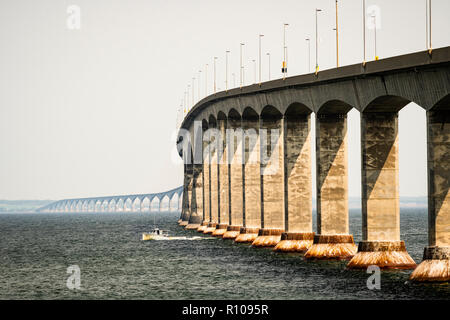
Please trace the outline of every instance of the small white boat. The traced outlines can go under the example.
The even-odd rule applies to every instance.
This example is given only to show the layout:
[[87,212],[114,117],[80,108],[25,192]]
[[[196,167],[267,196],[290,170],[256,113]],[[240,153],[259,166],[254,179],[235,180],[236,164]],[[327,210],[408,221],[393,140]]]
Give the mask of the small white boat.
[[150,240],[163,240],[170,239],[170,237],[168,235],[168,231],[162,230],[159,229],[159,228],[155,228],[149,233],[143,233],[142,235],[142,239],[143,241]]

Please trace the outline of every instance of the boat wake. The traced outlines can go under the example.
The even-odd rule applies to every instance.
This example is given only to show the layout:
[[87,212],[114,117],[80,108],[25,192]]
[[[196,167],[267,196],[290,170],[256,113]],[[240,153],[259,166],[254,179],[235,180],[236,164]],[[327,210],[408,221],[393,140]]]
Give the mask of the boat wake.
[[216,239],[214,238],[202,237],[198,236],[188,237],[184,236],[174,237],[170,236],[172,237],[161,238],[155,239],[154,240],[158,241],[162,241],[179,240],[183,240],[188,241],[199,240]]

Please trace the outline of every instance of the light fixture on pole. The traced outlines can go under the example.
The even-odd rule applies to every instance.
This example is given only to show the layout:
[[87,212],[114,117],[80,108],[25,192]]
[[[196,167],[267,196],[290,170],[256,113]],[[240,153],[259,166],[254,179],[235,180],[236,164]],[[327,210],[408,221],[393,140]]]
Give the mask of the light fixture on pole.
[[282,67],[283,79],[284,81],[287,73],[286,50],[287,50],[286,43],[286,27],[290,25],[286,23],[284,23],[283,26],[283,58]]
[[375,60],[377,60],[380,58],[377,55],[377,41],[376,28],[377,30],[376,21],[376,15],[374,14],[370,16],[373,18],[374,28],[374,46],[375,56]]
[[215,57],[214,57],[214,93],[216,93],[216,60],[219,58]]
[[244,44],[245,45],[244,43],[240,43],[240,88],[242,88],[243,84],[243,51],[242,53],[243,49]]
[[304,41],[307,41],[308,47],[308,67],[307,65],[308,73],[312,72],[311,71],[311,67],[310,69],[311,64],[311,60],[310,57],[311,59],[310,44],[310,39],[309,37],[304,39],[306,40]]
[[432,31],[431,25],[432,27],[431,18],[431,0],[426,0],[426,41],[427,49],[430,55],[432,52]]
[[323,10],[316,8],[315,13],[316,31],[316,63],[315,72],[316,76],[319,70],[318,57],[318,23],[318,12],[320,12]]
[[228,90],[228,55],[230,52],[228,49],[226,52],[226,73],[225,86],[227,92]]
[[270,53],[266,53],[266,54],[268,57],[268,78],[269,82],[271,79],[271,75],[270,70],[271,72],[270,68],[271,70],[270,61]]
[[207,86],[208,80],[207,76],[208,72],[208,64],[206,64],[205,67],[205,98],[208,94]]
[[337,69],[339,66],[339,35],[338,18],[338,0],[335,0],[336,14],[336,29],[335,27],[336,35],[336,63]]
[[363,14],[363,66],[365,66],[366,62],[366,28],[365,15],[366,17],[365,8],[365,0],[362,0]]
[[259,36],[259,85],[261,85],[261,81],[262,67],[261,49],[261,38],[265,35],[261,34]]
[[254,70],[254,84],[256,84],[256,60],[253,59],[252,62],[253,62]]

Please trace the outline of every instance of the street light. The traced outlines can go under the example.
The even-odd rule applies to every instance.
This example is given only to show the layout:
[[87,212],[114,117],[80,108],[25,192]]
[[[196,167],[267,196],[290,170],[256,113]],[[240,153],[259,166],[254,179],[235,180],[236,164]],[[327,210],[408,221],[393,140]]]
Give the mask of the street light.
[[261,63],[262,65],[261,50],[261,38],[265,35],[261,34],[259,36],[259,83],[261,86],[261,76],[262,70]]
[[335,1],[336,13],[336,29],[335,27],[336,33],[336,61],[337,69],[339,66],[339,38],[338,21],[338,0]]
[[225,83],[226,91],[228,91],[228,55],[230,52],[228,49],[226,52],[226,78]]
[[219,58],[215,57],[214,57],[214,93],[216,93],[216,60]]
[[286,50],[287,50],[286,43],[286,27],[290,25],[286,23],[284,23],[283,26],[283,60],[282,67],[283,79],[284,81],[287,73]]
[[311,52],[310,51],[310,39],[309,37],[304,39],[306,40],[304,41],[307,41],[308,47],[308,65],[307,70],[308,68],[308,72],[309,74],[311,70],[310,69],[311,64],[310,61]]
[[208,81],[207,77],[208,71],[207,73],[208,68],[208,64],[206,64],[205,67],[205,98],[208,94],[207,85]]
[[377,43],[376,28],[377,30],[376,23],[376,15],[374,14],[370,16],[373,18],[374,24],[374,46],[375,56],[375,60],[378,60],[377,51]]
[[366,32],[365,11],[365,0],[361,0],[363,1],[363,36],[363,66],[365,66],[366,62]]
[[316,63],[315,74],[317,75],[319,69],[318,60],[318,12],[320,12],[323,10],[316,8],[315,12],[316,30]]
[[271,66],[270,68],[270,53],[266,53],[266,54],[268,57],[268,78],[269,82],[271,78],[270,70]]
[[431,54],[432,50],[432,41],[431,22],[431,0],[426,0],[426,39],[427,43],[426,43],[429,54]]
[[242,88],[243,84],[243,57],[242,59],[243,54],[242,54],[244,43],[240,43],[240,88]]
[[193,77],[192,80],[192,106],[194,106],[194,91],[195,77]]
[[256,82],[256,60],[252,60],[254,67],[254,85]]

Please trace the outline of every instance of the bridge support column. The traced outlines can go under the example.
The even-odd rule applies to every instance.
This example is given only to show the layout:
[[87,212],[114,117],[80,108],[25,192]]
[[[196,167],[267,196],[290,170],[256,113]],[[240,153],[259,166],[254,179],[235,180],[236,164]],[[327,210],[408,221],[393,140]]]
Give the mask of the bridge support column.
[[260,175],[261,183],[261,195],[262,203],[261,228],[258,233],[258,237],[253,241],[252,246],[257,247],[275,247],[281,239],[281,236],[285,229],[285,203],[284,180],[284,123],[281,114],[275,115],[271,112],[266,115],[262,111],[260,137],[261,167]]
[[361,139],[362,161],[362,208],[363,228],[362,233],[363,241],[359,243],[358,252],[349,263],[348,268],[366,268],[371,265],[376,265],[382,268],[414,268],[416,265],[406,250],[404,241],[400,241],[400,227],[398,159],[398,112],[388,113],[373,112],[361,114]]
[[311,182],[310,129],[310,114],[304,115],[285,115],[284,126],[285,168],[285,197],[286,201],[285,224],[285,231],[281,236],[281,241],[275,246],[274,250],[284,252],[305,252],[312,246],[314,237],[312,230],[312,201]]
[[[205,234],[212,234],[216,228],[219,221],[219,207],[218,192],[219,188],[218,161],[218,150],[219,142],[220,138],[216,131],[211,131],[211,135],[207,136],[210,138],[210,145],[209,149],[210,157],[210,182],[209,180],[210,188],[210,221],[206,227],[204,231]],[[217,129],[213,126],[212,130]]]
[[218,157],[219,163],[219,175],[218,179],[219,183],[219,193],[218,197],[219,203],[219,223],[216,227],[216,230],[213,231],[212,235],[218,237],[222,237],[226,230],[230,220],[230,205],[229,174],[229,169],[228,148],[226,136],[227,120],[219,118],[218,121],[218,127],[220,134],[219,144],[223,144],[219,148],[219,153]]
[[251,243],[257,238],[259,230],[261,227],[261,190],[260,167],[260,149],[259,126],[259,116],[253,112],[244,112],[242,119],[243,139],[242,138],[243,148],[243,188],[244,192],[243,199],[243,218],[242,216],[243,227],[240,228],[239,235],[235,238],[235,242],[242,243]]
[[205,125],[203,128],[203,156],[202,154],[203,162],[203,176],[202,174],[203,182],[203,219],[201,225],[197,229],[197,231],[203,233],[206,229],[208,225],[211,221],[211,209],[210,205],[211,201],[210,196],[210,160],[209,143],[210,137],[209,132]]
[[229,131],[227,135],[227,141],[230,162],[229,166],[230,180],[230,210],[231,208],[230,224],[223,236],[223,239],[234,239],[239,235],[241,227],[243,227],[243,168],[243,158],[242,160],[243,152],[243,146],[242,142],[243,134],[241,119],[240,115],[231,115],[228,120],[228,125]]
[[410,279],[416,281],[450,281],[450,199],[449,190],[450,186],[449,181],[450,159],[450,111],[446,110],[441,111],[428,111],[427,114],[428,176],[428,230],[429,234],[428,247],[424,248],[423,260],[412,273]]
[[[193,169],[193,165],[191,164],[185,164],[184,167],[185,172],[184,175],[184,188],[183,197],[182,212],[180,225],[183,226],[187,226],[189,219],[191,211],[191,205],[192,187]],[[151,201],[150,203],[150,212],[151,210]]]
[[203,185],[202,181],[203,181],[202,175],[203,164],[193,164],[193,178],[192,189],[193,187],[192,196],[192,207],[188,225],[186,227],[187,230],[196,230],[201,225],[203,218]]
[[317,172],[316,176],[317,194],[317,228],[318,234],[315,235],[313,244],[305,254],[305,259],[350,259],[356,252],[356,246],[353,241],[353,236],[349,234],[348,209],[348,187],[347,164],[347,113],[341,113],[325,114],[318,113],[316,116],[316,168]]

